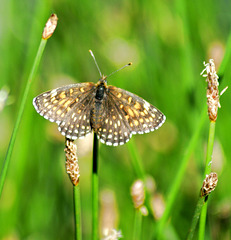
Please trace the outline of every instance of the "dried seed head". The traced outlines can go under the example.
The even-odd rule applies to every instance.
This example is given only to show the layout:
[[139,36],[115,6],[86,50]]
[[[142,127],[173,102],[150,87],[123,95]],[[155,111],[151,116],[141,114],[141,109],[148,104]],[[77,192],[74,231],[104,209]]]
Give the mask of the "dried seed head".
[[107,229],[106,231],[105,229],[105,234],[103,239],[101,240],[118,240],[118,239],[123,237],[120,230],[116,231],[118,230],[112,229]]
[[147,192],[149,192],[150,195],[151,193],[151,195],[155,193],[157,187],[156,184],[155,180],[152,176],[148,175],[147,175],[145,180],[145,184]]
[[136,180],[133,184],[131,188],[131,194],[134,206],[136,209],[140,209],[143,205],[144,204],[145,196],[144,184],[142,180]]
[[[208,113],[210,121],[214,121],[215,122],[217,118],[218,107],[220,107],[219,96],[219,92],[218,88],[219,84],[218,80],[218,76],[216,73],[215,65],[213,59],[211,59],[210,58],[209,63],[204,64],[205,68],[202,72],[201,74],[202,76],[207,78],[206,81],[208,83],[207,90],[207,97]],[[206,72],[205,74],[203,73]]]
[[210,194],[211,191],[215,190],[216,184],[217,186],[218,179],[217,174],[214,172],[213,172],[208,175],[206,175],[206,177],[204,181],[203,180],[203,184],[201,190],[201,197],[204,197]]
[[116,229],[118,225],[118,211],[116,199],[115,194],[112,190],[107,189],[100,191],[100,219],[100,227],[102,234],[102,235],[107,236],[109,231],[109,229]]
[[80,174],[78,162],[76,151],[77,151],[77,147],[75,143],[74,145],[74,141],[71,140],[66,138],[66,147],[64,150],[66,154],[66,171],[69,175],[70,178],[74,186],[78,185]]
[[165,203],[164,199],[162,195],[158,193],[157,193],[153,195],[150,200],[152,212],[155,219],[157,220],[161,218],[165,210]]
[[4,88],[0,89],[0,112],[3,110],[7,102],[9,95],[9,89],[5,88],[7,87],[2,87]]
[[224,58],[225,48],[224,44],[222,42],[218,41],[214,40],[216,41],[211,42],[208,47],[208,51],[207,55],[211,57],[213,59],[217,69],[219,69],[219,65],[220,66],[223,59]]
[[58,18],[56,14],[52,14],[48,20],[45,26],[43,31],[42,38],[46,40],[47,39],[51,37],[55,30],[57,25]]
[[143,216],[148,216],[149,213],[147,207],[143,205],[144,206],[142,206],[139,208],[140,212]]

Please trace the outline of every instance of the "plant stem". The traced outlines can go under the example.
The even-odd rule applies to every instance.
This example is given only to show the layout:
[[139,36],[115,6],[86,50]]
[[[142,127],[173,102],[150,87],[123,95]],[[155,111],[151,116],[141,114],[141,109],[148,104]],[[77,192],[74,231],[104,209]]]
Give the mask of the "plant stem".
[[137,177],[144,181],[145,181],[145,173],[142,163],[141,159],[137,151],[137,149],[134,143],[134,141],[132,138],[127,144],[129,152],[131,156],[132,163],[136,173]]
[[93,153],[93,158],[92,177],[92,232],[93,240],[97,240],[98,238],[98,210],[99,212],[98,203],[98,197],[99,199],[98,192],[98,144],[98,139],[96,133],[94,133]]
[[221,77],[223,77],[226,69],[227,69],[227,65],[228,67],[231,60],[231,31],[230,33],[227,41],[225,54],[222,61],[220,66],[219,68],[218,75]]
[[162,217],[159,221],[155,234],[157,239],[160,239],[164,229],[164,227],[167,221],[171,211],[179,190],[182,183],[185,171],[190,157],[194,149],[195,148],[200,135],[201,130],[207,117],[207,105],[205,105],[201,115],[200,120],[198,124],[195,128],[194,134],[193,135],[185,152],[181,163],[180,166],[173,183],[170,189],[170,191],[166,199],[168,199],[164,213]]
[[[208,140],[207,153],[205,166],[204,177],[205,178],[207,174],[209,174],[211,171],[211,165],[213,149],[215,132],[215,128],[216,122],[210,121],[209,135]],[[202,240],[204,239],[205,231],[206,220],[207,210],[207,201],[206,201],[202,208],[201,215],[200,219],[198,236],[198,240]]]
[[210,125],[209,132],[208,143],[207,152],[205,168],[204,177],[205,178],[207,174],[209,174],[211,171],[211,165],[213,149],[215,133],[215,128],[216,122],[212,122],[211,120]]
[[80,191],[80,185],[78,184],[77,186],[73,186],[73,192],[74,204],[74,208],[75,224],[75,239],[77,240],[81,240],[82,238],[82,234],[81,217],[81,208]]
[[18,130],[22,117],[27,99],[30,88],[33,80],[34,80],[44,49],[46,45],[47,40],[41,39],[41,41],[31,70],[26,86],[21,102],[19,109],[19,110],[15,124],[10,141],[8,148],[3,165],[0,178],[0,198],[2,193],[2,192],[9,164],[13,149],[16,137]]
[[142,216],[141,212],[137,209],[135,213],[134,223],[133,236],[133,240],[137,240],[141,239],[141,234],[142,220]]
[[197,224],[201,213],[201,210],[203,206],[204,202],[204,196],[203,198],[201,197],[200,197],[197,204],[194,214],[192,222],[191,227],[188,234],[187,240],[192,240],[193,238],[193,237],[196,227]]

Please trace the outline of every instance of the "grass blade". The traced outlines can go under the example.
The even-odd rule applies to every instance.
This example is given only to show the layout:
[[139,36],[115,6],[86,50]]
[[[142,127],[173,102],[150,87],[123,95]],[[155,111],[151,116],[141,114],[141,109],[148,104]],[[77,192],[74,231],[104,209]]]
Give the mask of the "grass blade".
[[46,45],[47,40],[43,39],[41,39],[41,41],[31,70],[26,86],[22,99],[21,103],[13,131],[11,137],[7,152],[5,158],[2,169],[0,179],[0,198],[2,193],[2,192],[9,164],[13,149],[17,134],[18,130],[22,117],[26,102],[31,85],[36,75],[37,71],[43,52]]
[[[211,165],[213,149],[215,132],[215,128],[216,122],[211,121],[210,124],[208,141],[208,145],[207,152],[205,169],[204,173],[204,177],[206,177],[211,171]],[[204,239],[205,231],[206,220],[207,212],[207,201],[206,201],[202,208],[201,213],[199,225],[199,232],[198,239],[200,240]]]
[[77,186],[73,186],[73,192],[74,204],[74,208],[75,224],[75,239],[77,240],[81,240],[82,238],[81,221],[81,207],[80,192],[80,188],[79,183]]
[[134,169],[138,178],[142,179],[144,182],[145,178],[145,173],[142,163],[142,161],[139,155],[133,139],[131,139],[127,144],[127,145],[131,158]]
[[94,133],[93,153],[93,158],[92,177],[92,237],[93,240],[97,240],[98,238],[98,215],[99,210],[98,203],[99,196],[98,189],[98,145],[99,147],[97,135],[98,134]]
[[205,105],[204,110],[203,108],[202,113],[200,119],[193,136],[192,137],[186,150],[183,158],[176,176],[172,185],[170,189],[170,191],[167,198],[165,198],[169,200],[168,201],[166,205],[165,211],[157,226],[156,233],[157,239],[161,239],[161,235],[163,232],[164,228],[174,204],[175,201],[179,190],[183,180],[184,175],[188,162],[193,151],[199,138],[202,128],[207,117],[206,111],[207,109],[207,105]]

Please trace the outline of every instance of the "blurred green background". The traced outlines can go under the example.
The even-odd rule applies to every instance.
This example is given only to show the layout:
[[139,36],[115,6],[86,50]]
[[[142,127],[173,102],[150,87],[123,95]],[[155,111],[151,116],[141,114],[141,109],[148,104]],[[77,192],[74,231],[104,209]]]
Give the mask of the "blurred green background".
[[[81,82],[96,82],[100,77],[93,60],[88,51],[92,48],[102,72],[107,75],[130,61],[134,64],[108,78],[108,83],[135,93],[159,108],[167,117],[166,123],[157,132],[133,136],[132,140],[136,147],[152,186],[152,193],[164,202],[169,201],[166,197],[178,170],[188,144],[196,128],[206,101],[206,83],[199,73],[204,69],[203,62],[213,58],[218,69],[225,52],[230,30],[231,17],[230,13],[231,1],[185,1],[181,0],[169,1],[137,1],[98,1],[26,0],[22,1],[2,0],[0,5],[0,168],[3,163],[25,86],[41,37],[44,25],[51,13],[56,13],[59,19],[57,28],[53,36],[49,39],[35,80],[31,88],[11,160],[0,203],[0,239],[74,239],[72,186],[65,171],[64,137],[59,134],[56,123],[51,123],[37,114],[32,104],[32,99],[39,94],[50,89],[67,84]],[[99,172],[101,233],[106,223],[121,231],[125,239],[132,239],[134,210],[130,194],[130,186],[137,177],[135,173],[127,146],[111,147],[100,144]],[[230,107],[231,95],[229,89],[221,98],[221,108],[218,114],[212,169],[218,173],[219,181],[216,189],[209,198],[206,239],[230,239],[231,187],[230,181],[231,159],[231,120]],[[209,123],[207,119],[189,163],[171,215],[165,230],[165,239],[184,239],[190,226],[202,182]],[[81,177],[80,179],[83,231],[84,239],[91,239],[91,192],[92,136],[77,142]],[[156,220],[151,213],[143,221],[142,239],[151,239]],[[220,91],[229,84],[231,69],[229,66],[220,80]]]

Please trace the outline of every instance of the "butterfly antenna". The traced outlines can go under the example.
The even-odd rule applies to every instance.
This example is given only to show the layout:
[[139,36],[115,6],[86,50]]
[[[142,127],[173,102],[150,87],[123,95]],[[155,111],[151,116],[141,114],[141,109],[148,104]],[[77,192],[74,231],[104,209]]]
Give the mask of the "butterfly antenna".
[[94,55],[92,51],[93,50],[89,50],[90,53],[93,58],[99,73],[101,78],[102,78],[102,74],[99,67]]
[[129,63],[118,69],[107,76],[108,77],[123,69],[128,66],[132,65],[132,62],[129,62]]

